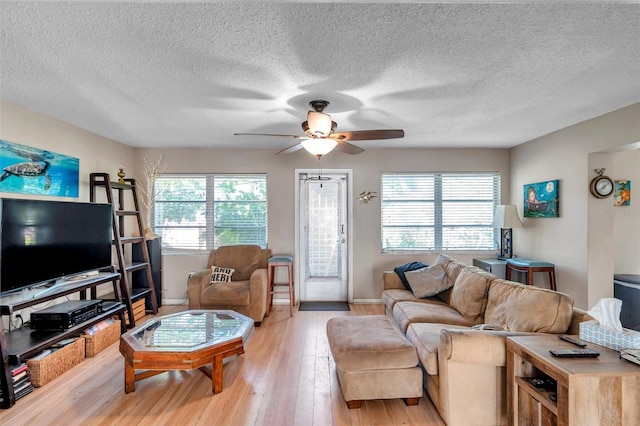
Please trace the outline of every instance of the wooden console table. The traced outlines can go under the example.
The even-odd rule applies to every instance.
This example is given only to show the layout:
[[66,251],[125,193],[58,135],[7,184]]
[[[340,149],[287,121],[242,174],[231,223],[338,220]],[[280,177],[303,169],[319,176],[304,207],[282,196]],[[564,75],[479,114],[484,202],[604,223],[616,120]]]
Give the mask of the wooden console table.
[[[556,358],[549,353],[549,349],[574,349],[578,347],[561,340],[554,335],[542,335],[538,336],[513,336],[507,338],[507,377],[508,421],[510,425],[573,425],[578,426],[601,425],[637,425],[640,418],[640,367],[632,363],[619,359],[619,352],[594,344],[589,343],[587,347],[595,350],[601,354],[598,358]],[[549,378],[556,382],[556,387],[535,388],[527,379],[532,377],[545,379]],[[552,400],[552,396],[556,396],[557,402]]]

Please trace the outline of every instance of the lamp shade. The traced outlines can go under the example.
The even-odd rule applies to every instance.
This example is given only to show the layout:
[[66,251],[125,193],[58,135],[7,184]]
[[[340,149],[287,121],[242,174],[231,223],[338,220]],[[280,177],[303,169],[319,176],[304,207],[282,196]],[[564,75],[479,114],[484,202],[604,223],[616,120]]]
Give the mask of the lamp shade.
[[332,151],[336,147],[337,143],[335,140],[326,138],[319,138],[317,139],[307,139],[302,141],[301,144],[305,150],[318,157],[319,158],[324,155]]
[[492,228],[522,228],[524,227],[518,216],[517,207],[514,205],[498,205],[495,212],[494,217],[492,224]]
[[329,135],[332,129],[332,121],[330,116],[326,114],[320,112],[314,111],[308,111],[307,121],[310,132],[314,135],[318,137],[325,137]]

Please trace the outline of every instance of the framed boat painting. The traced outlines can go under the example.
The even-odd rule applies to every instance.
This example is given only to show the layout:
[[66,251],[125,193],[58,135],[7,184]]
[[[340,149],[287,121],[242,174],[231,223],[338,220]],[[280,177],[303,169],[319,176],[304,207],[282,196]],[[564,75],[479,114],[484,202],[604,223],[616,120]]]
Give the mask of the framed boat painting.
[[78,197],[79,179],[79,158],[72,157],[15,143],[0,139],[0,192],[9,192],[25,194],[44,195],[66,197]]
[[524,217],[539,218],[559,217],[559,180],[546,181],[524,185],[523,198],[524,196]]

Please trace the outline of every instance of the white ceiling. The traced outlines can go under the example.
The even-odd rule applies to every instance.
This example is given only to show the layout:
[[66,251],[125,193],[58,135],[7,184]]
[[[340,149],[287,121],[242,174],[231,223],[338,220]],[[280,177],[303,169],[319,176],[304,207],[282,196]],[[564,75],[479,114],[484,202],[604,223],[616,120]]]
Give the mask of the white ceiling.
[[407,136],[399,140],[357,142],[361,147],[509,147],[640,101],[640,4],[636,2],[517,2],[506,4],[473,2],[379,3],[146,2],[0,2],[0,98],[135,147],[222,147],[282,149],[293,144],[291,138],[232,136],[235,131],[302,135],[300,124],[305,118],[309,100],[326,99],[332,103],[326,111],[338,124],[337,131],[402,128]]

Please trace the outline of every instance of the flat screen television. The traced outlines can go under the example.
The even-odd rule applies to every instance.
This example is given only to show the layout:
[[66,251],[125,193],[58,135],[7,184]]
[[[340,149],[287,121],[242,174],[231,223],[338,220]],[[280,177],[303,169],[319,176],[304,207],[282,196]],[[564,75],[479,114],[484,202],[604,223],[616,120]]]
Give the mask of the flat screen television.
[[12,199],[0,199],[0,293],[12,292],[20,289],[55,283],[67,277],[108,267],[112,264],[112,206],[108,204],[38,200]]

